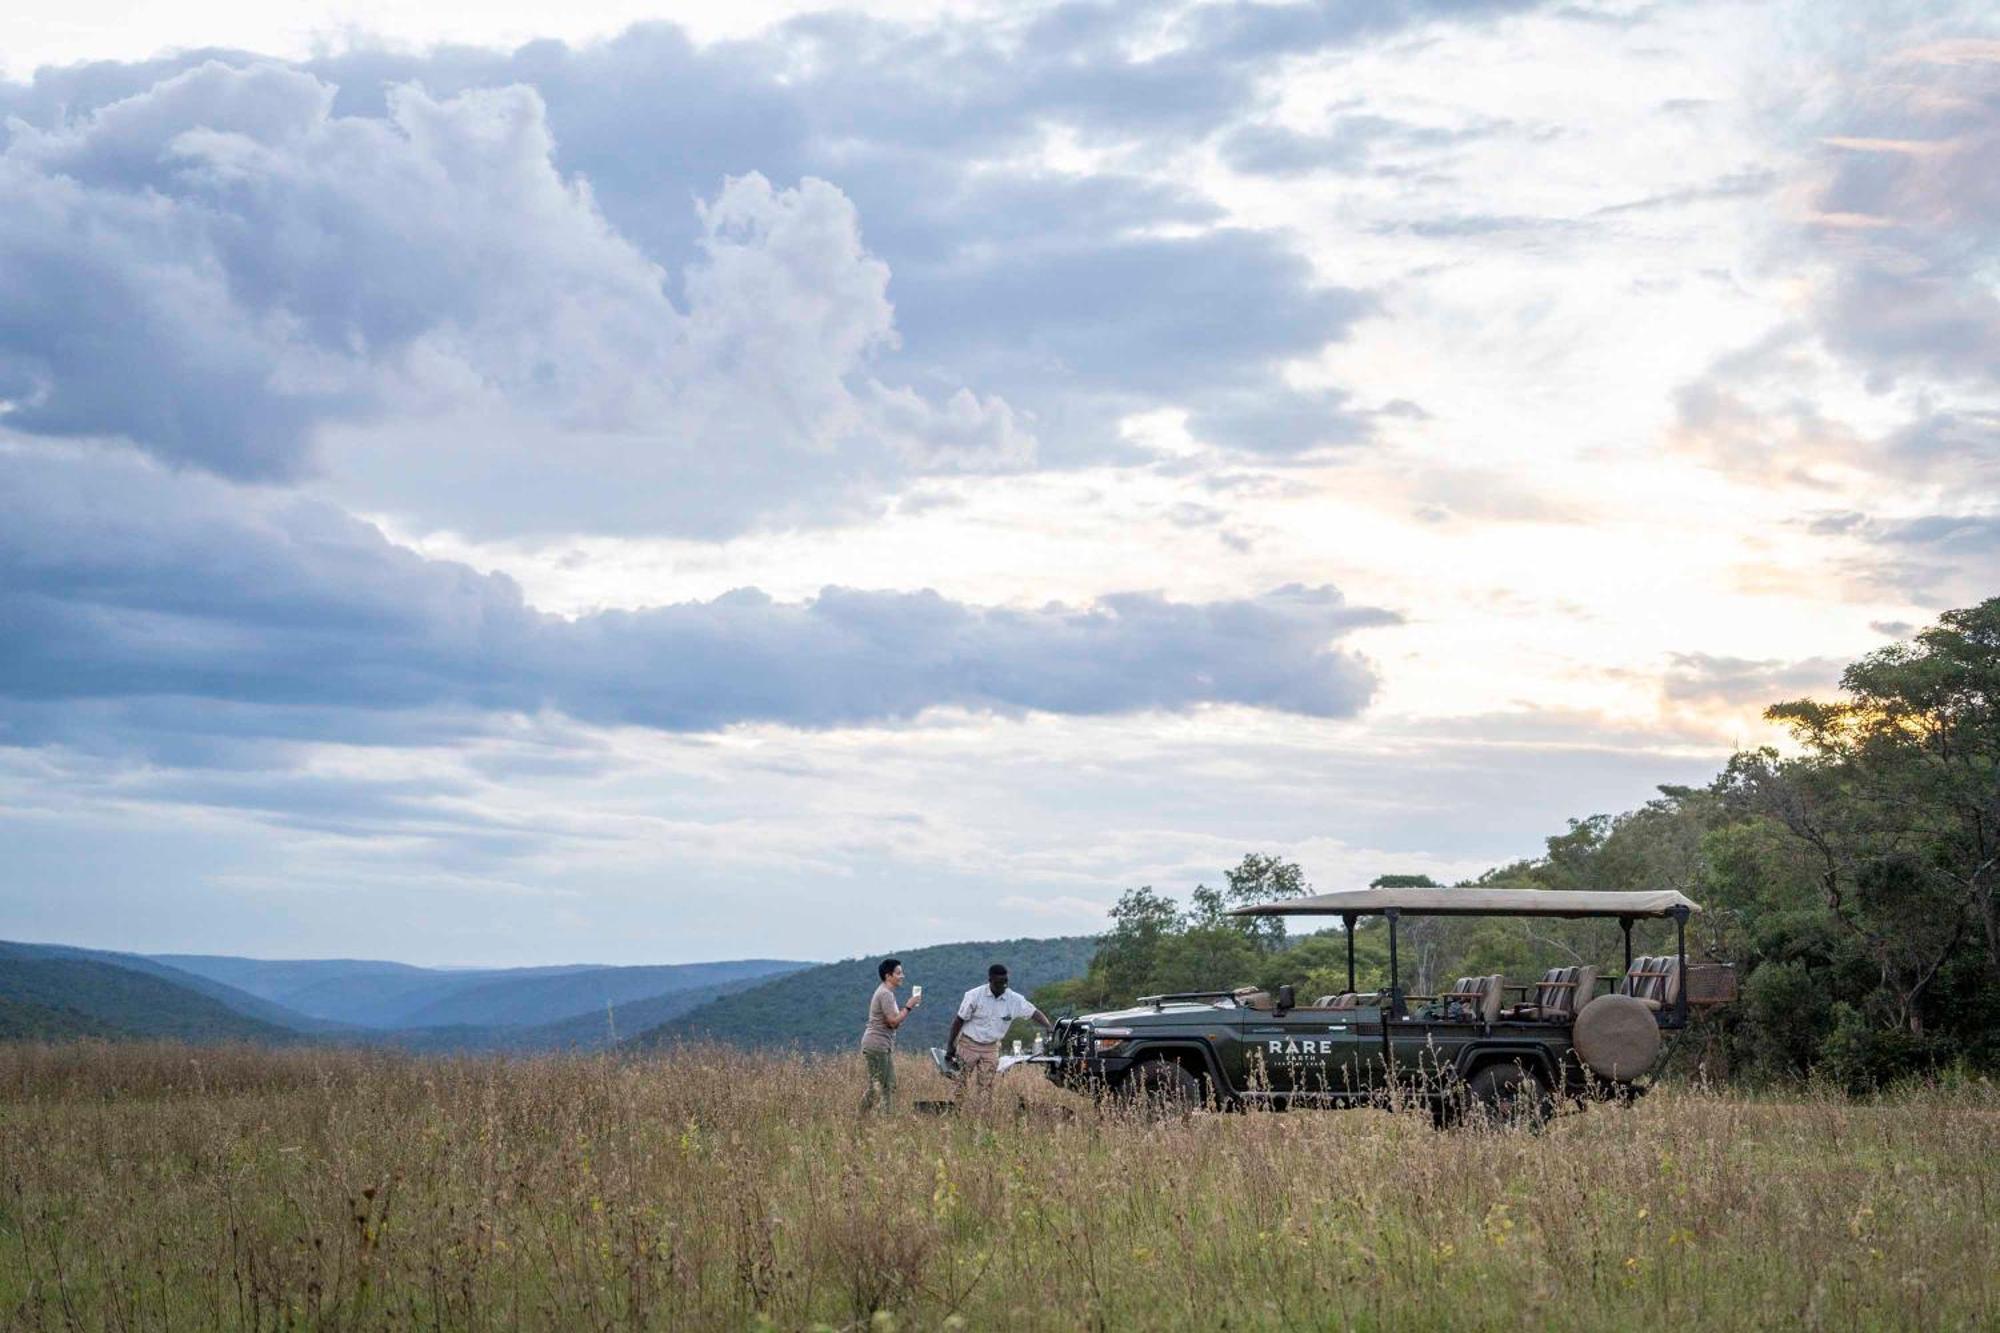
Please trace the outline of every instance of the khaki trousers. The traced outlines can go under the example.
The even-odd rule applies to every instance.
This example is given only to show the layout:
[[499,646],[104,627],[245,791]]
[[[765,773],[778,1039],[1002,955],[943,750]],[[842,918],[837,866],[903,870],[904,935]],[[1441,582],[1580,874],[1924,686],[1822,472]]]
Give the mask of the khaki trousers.
[[1000,1042],[983,1043],[973,1041],[961,1035],[955,1048],[962,1068],[954,1099],[960,1106],[982,1111],[991,1110]]

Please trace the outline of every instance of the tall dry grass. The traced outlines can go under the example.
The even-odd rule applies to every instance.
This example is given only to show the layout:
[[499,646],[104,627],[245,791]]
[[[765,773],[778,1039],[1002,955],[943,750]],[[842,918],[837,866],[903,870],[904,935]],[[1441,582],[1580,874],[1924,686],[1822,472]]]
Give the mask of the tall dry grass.
[[[1862,1104],[1676,1091],[1563,1119],[1545,1133],[1438,1134],[1422,1119],[1369,1112],[1213,1115],[1157,1126],[1118,1120],[1034,1082],[1026,1106],[980,1121],[918,1115],[859,1121],[859,1058],[815,1062],[696,1048],[655,1058],[441,1059],[330,1051],[203,1050],[168,1046],[0,1047],[0,1322],[26,1328],[1146,1328],[1992,1327],[2000,1318],[2000,1093],[1983,1084]],[[905,1094],[943,1096],[943,1085],[909,1061]]]

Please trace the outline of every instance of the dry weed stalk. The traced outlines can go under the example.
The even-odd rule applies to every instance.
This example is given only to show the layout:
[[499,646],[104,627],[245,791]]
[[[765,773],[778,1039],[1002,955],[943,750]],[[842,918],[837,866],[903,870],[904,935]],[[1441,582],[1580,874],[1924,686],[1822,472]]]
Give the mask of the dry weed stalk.
[[[2000,1092],[1976,1082],[1866,1102],[1664,1089],[1636,1105],[1565,1117],[1544,1133],[1435,1133],[1420,1114],[1207,1114],[1149,1124],[1025,1083],[991,1121],[910,1114],[885,1123],[855,1119],[856,1062],[689,1048],[650,1058],[444,1059],[361,1051],[84,1045],[0,1047],[0,1325],[42,1329],[865,1328],[884,1311],[899,1327],[1148,1328],[1760,1326],[1991,1326],[2000,1320]],[[945,1092],[914,1060],[900,1074],[917,1101]]]

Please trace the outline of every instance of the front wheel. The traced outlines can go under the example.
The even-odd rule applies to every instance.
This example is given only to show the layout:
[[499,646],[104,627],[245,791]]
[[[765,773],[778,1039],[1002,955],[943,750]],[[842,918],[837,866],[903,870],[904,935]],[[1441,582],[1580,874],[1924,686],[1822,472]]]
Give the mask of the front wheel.
[[1117,1104],[1144,1119],[1183,1119],[1205,1103],[1202,1082],[1176,1061],[1156,1058],[1140,1064],[1131,1070],[1114,1095]]

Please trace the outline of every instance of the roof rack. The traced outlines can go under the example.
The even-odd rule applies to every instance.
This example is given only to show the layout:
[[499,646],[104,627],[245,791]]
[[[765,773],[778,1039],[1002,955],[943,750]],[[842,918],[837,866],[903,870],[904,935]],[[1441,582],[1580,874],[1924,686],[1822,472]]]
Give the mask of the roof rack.
[[1222,998],[1235,999],[1239,992],[1236,990],[1225,989],[1156,994],[1138,997],[1135,1003],[1143,1005],[1152,1005],[1157,1008],[1171,1002],[1192,1001]]

